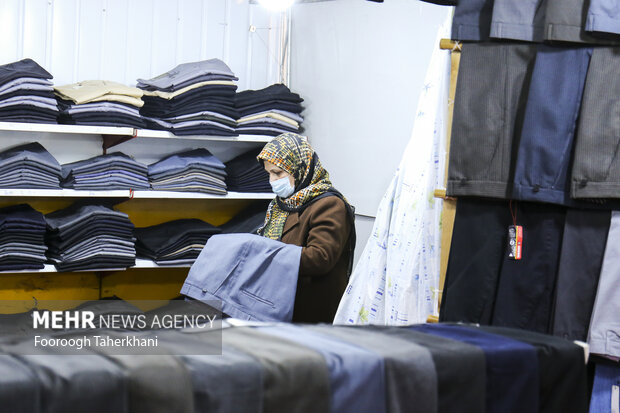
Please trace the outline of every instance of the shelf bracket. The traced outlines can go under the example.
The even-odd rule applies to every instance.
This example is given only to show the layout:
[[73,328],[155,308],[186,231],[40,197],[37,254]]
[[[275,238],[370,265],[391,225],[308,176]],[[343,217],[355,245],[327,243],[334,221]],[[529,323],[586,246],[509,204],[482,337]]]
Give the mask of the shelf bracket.
[[134,128],[132,135],[116,135],[102,134],[102,145],[103,155],[107,154],[107,150],[110,148],[125,142],[132,139],[136,138],[138,134],[138,129]]

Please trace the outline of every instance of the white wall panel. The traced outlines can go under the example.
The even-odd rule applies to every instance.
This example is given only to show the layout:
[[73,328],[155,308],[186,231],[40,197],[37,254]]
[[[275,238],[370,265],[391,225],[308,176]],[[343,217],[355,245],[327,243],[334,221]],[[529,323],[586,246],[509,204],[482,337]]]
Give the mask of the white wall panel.
[[[260,88],[278,81],[279,15],[267,12],[259,5],[249,4],[249,0],[0,0],[0,65],[28,57],[32,58],[53,74],[57,85],[92,79],[111,80],[134,85],[137,78],[148,78],[161,74],[180,63],[215,58],[223,59],[240,78],[239,89]],[[258,28],[254,33],[249,30],[252,24]]]

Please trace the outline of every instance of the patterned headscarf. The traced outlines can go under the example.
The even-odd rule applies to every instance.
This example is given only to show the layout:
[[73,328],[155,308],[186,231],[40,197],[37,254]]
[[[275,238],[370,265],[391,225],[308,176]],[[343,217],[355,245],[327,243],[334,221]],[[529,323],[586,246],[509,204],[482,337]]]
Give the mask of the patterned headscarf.
[[259,234],[269,238],[279,240],[282,234],[286,220],[290,212],[294,212],[308,202],[332,188],[328,173],[322,166],[312,147],[299,135],[292,133],[285,133],[276,137],[266,145],[257,157],[258,161],[269,161],[294,177],[295,184],[294,193],[288,198],[284,199],[277,197],[270,203],[263,226],[258,230]]

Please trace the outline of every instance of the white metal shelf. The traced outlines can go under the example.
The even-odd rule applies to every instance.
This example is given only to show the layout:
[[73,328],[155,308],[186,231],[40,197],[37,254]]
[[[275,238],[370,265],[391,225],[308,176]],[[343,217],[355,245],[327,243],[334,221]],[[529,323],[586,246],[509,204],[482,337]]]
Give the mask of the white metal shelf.
[[[188,268],[192,265],[187,264],[183,265],[158,265],[153,261],[145,259],[136,258],[136,264],[128,269],[137,268]],[[0,271],[0,273],[5,273],[9,274],[18,273],[54,273],[63,272],[57,270],[54,265],[50,264],[45,264],[43,269],[23,270],[18,270]],[[92,269],[85,270],[71,271],[66,272],[90,272],[113,271],[124,271],[127,269],[123,267],[123,268]]]
[[225,195],[219,195],[190,192],[161,191],[155,190],[139,190],[131,192],[130,190],[114,190],[104,191],[64,189],[8,189],[0,188],[0,197],[47,197],[70,198],[122,198],[145,199],[247,199],[272,199],[275,195],[272,193],[255,193],[229,192]]
[[194,140],[213,141],[236,142],[266,143],[273,139],[271,136],[257,135],[222,136],[206,135],[200,135],[178,136],[166,131],[138,129],[127,127],[96,126],[78,125],[42,124],[11,122],[0,122],[0,131],[36,132],[51,133],[74,134],[101,135],[108,135],[129,136],[137,138],[169,139],[182,140]]

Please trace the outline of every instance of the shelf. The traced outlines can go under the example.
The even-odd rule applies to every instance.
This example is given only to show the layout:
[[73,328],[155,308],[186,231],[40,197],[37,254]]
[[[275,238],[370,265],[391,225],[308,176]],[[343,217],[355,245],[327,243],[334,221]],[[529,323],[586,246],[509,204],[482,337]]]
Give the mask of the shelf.
[[229,192],[225,195],[218,195],[189,192],[159,191],[155,190],[143,190],[133,191],[133,196],[130,190],[91,191],[87,190],[61,189],[0,189],[0,197],[37,197],[82,198],[122,198],[145,199],[249,199],[273,199],[275,195],[272,193],[253,193]]
[[[183,265],[171,265],[161,266],[150,260],[142,259],[137,258],[135,266],[129,267],[129,269],[136,268],[190,268],[191,265],[187,264]],[[44,269],[32,270],[20,270],[0,271],[0,273],[4,274],[23,273],[57,273],[55,266],[51,264],[45,264]],[[74,271],[66,271],[69,272],[87,272],[120,271],[124,271],[127,269],[123,267],[121,268],[95,269],[80,270]]]
[[223,136],[201,135],[177,136],[167,131],[136,129],[128,127],[95,126],[77,125],[45,124],[11,122],[0,122],[0,131],[42,132],[51,133],[76,134],[85,134],[107,136],[123,136],[129,139],[134,138],[164,139],[187,140],[219,141],[230,142],[239,142],[266,143],[273,139],[273,136],[255,135]]

